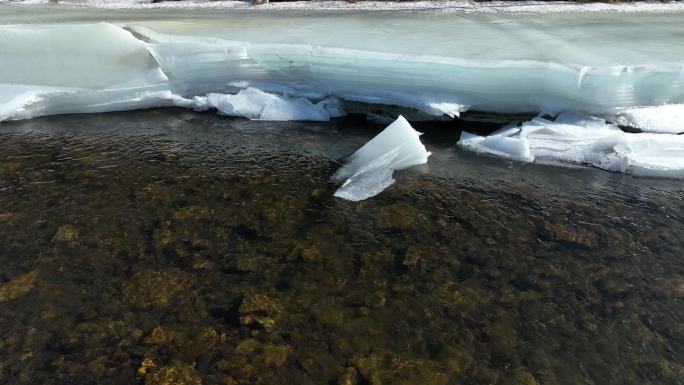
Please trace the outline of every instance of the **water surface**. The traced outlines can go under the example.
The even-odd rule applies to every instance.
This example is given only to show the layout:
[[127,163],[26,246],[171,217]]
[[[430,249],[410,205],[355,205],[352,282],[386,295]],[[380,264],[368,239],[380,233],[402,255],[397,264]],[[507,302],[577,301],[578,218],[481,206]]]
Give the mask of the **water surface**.
[[255,122],[172,109],[120,113],[58,116],[0,125],[0,383],[7,384],[487,384],[683,384],[684,374],[684,183],[679,181],[637,178],[590,169],[523,164],[462,152],[454,147],[459,132],[449,127],[421,127],[425,144],[433,154],[428,165],[396,173],[397,183],[376,197],[356,204],[332,197],[336,187],[328,181],[343,159],[382,128],[353,120],[324,123]]

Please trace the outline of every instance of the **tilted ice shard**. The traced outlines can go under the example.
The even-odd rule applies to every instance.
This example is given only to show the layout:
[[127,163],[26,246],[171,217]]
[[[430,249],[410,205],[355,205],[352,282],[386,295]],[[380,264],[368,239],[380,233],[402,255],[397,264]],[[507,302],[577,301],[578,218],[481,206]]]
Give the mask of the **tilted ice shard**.
[[395,170],[401,170],[411,166],[426,163],[430,154],[418,138],[421,134],[413,129],[402,115],[379,134],[350,156],[349,161],[335,173],[331,179],[342,184],[334,195],[341,198],[353,201],[360,201],[378,194],[394,182],[392,175]]
[[627,133],[601,119],[584,116],[577,113],[568,112],[559,114],[554,121],[541,118],[536,118],[515,129],[508,129],[500,134],[485,137],[464,133],[458,144],[464,148],[518,160],[541,162],[568,163],[592,166],[610,171],[625,172],[633,175],[676,178],[684,178],[684,135],[640,133]]

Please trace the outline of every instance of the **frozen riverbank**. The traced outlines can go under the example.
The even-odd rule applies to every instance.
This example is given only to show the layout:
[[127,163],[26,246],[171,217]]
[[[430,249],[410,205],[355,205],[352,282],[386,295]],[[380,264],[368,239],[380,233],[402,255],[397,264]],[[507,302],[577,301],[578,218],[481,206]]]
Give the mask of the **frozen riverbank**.
[[[135,10],[103,11],[59,6],[38,6],[31,17],[22,12],[30,7],[8,6],[0,18],[0,66],[0,120],[24,119],[53,114],[101,112],[156,107],[179,106],[201,110],[214,108],[223,114],[266,120],[325,120],[351,112],[368,114],[372,119],[389,121],[404,112],[409,119],[453,119],[468,111],[501,114],[556,115],[563,111],[575,111],[635,130],[670,134],[658,138],[665,152],[677,152],[668,145],[680,146],[684,98],[684,48],[675,37],[684,21],[684,12],[646,12],[622,14],[606,12],[554,13],[533,17],[504,13],[464,13],[459,17],[443,12],[360,12],[332,13],[313,11],[290,12]],[[661,164],[668,172],[671,164]]]

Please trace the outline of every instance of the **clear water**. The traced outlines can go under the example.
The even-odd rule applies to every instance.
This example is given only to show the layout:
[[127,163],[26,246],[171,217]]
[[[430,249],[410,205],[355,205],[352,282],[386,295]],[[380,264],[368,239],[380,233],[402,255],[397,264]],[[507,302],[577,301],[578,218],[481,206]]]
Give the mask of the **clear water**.
[[396,184],[370,200],[352,204],[332,197],[335,187],[328,180],[344,158],[383,128],[352,120],[323,123],[254,122],[172,109],[120,113],[62,116],[1,124],[0,137],[0,384],[467,384],[684,384],[684,182],[634,178],[593,169],[521,164],[462,152],[454,147],[459,132],[452,127],[418,127],[432,156],[428,165],[396,173]]

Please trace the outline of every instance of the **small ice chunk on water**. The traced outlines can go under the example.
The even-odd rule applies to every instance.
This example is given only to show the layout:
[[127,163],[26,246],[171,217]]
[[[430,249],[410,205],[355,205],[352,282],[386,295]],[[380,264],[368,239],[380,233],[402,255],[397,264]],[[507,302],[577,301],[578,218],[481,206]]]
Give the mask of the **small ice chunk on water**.
[[241,116],[255,120],[284,121],[298,120],[307,121],[328,121],[333,116],[340,116],[341,107],[334,100],[322,101],[315,105],[305,98],[295,98],[287,96],[280,96],[268,93],[252,88],[247,88],[234,95],[211,93],[206,96],[209,105],[218,109],[220,113],[232,116]]
[[403,116],[399,116],[396,120],[375,137],[349,157],[349,161],[332,176],[332,180],[343,183],[334,195],[341,198],[353,201],[360,201],[378,194],[394,182],[392,175],[395,170],[400,170],[415,165],[427,163],[430,154],[418,138],[421,134],[413,129]]
[[534,160],[527,139],[523,138],[519,136],[521,129],[516,126],[505,126],[486,137],[479,136],[468,132],[462,132],[460,139],[458,143],[461,146],[477,152],[490,154],[522,161],[530,161]]
[[615,122],[623,126],[634,127],[646,132],[675,133],[684,133],[684,104],[673,104],[669,105],[647,107],[629,108],[619,112],[616,116]]
[[567,163],[589,165],[609,171],[620,172],[641,176],[679,178],[684,178],[684,135],[645,133],[627,133],[602,119],[583,115],[573,112],[563,112],[553,121],[539,117],[524,123],[520,129],[503,129],[492,135],[484,137],[464,132],[458,144],[467,149],[513,159],[546,163]]

